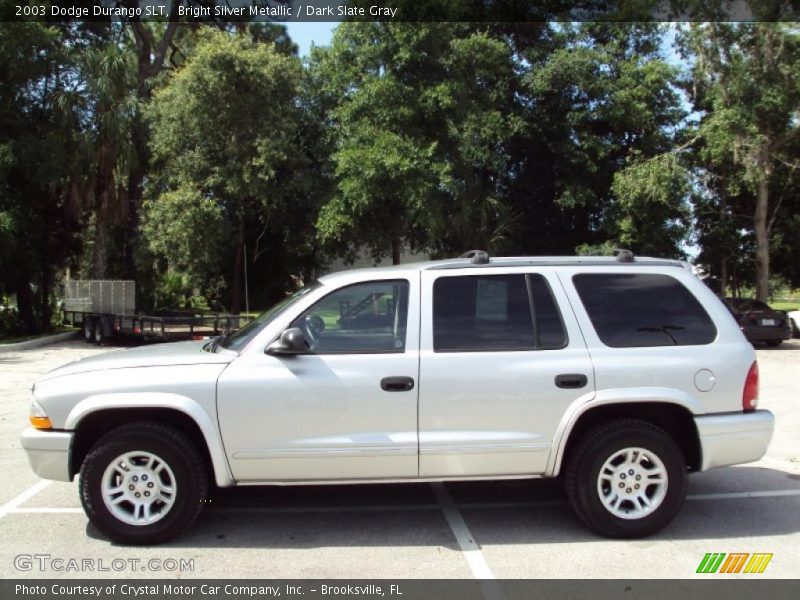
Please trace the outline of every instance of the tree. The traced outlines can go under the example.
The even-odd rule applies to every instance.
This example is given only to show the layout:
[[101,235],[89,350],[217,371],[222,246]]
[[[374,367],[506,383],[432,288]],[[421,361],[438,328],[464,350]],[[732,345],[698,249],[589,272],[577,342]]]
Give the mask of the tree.
[[[56,272],[74,251],[77,222],[71,209],[75,205],[81,153],[73,58],[69,51],[77,27],[66,25],[48,25],[33,22],[17,23],[0,22],[0,122],[0,235],[5,239],[0,248],[0,286],[15,293],[20,317],[30,333],[51,328],[52,292]],[[0,17],[11,7],[3,1],[0,5]]]
[[94,227],[92,276],[99,279],[108,279],[111,248],[111,226],[122,224],[127,225],[130,207],[128,182],[133,152],[131,133],[138,109],[135,91],[135,71],[132,56],[125,44],[113,39],[106,43],[86,49],[78,58],[78,66],[86,83],[82,95],[85,100],[84,110],[89,124],[85,133],[89,167],[82,195],[84,204],[91,204]]
[[703,113],[698,130],[703,142],[700,150],[705,162],[713,168],[735,165],[738,169],[728,177],[715,179],[720,197],[729,196],[732,189],[750,193],[736,193],[743,200],[749,199],[750,224],[755,236],[755,269],[756,297],[765,302],[769,295],[771,240],[775,224],[779,220],[782,202],[774,200],[780,187],[800,166],[795,149],[800,129],[800,50],[797,31],[791,25],[776,23],[709,23],[693,23],[682,35],[682,45],[686,54],[695,57],[691,73],[691,90],[696,109]]
[[[282,205],[292,199],[286,183],[293,180],[293,172],[304,160],[294,147],[299,138],[298,124],[300,119],[297,101],[302,72],[298,58],[278,53],[273,43],[257,43],[245,35],[207,30],[201,33],[198,45],[186,63],[153,98],[150,108],[151,147],[156,173],[149,194],[143,230],[153,251],[202,280],[209,266],[196,267],[195,257],[208,255],[204,247],[213,238],[224,245],[216,255],[217,265],[211,273],[223,278],[228,293],[231,312],[239,313],[242,297],[244,248],[249,228],[254,222],[264,228]],[[163,241],[182,223],[187,226],[175,247],[167,253]],[[201,230],[195,228],[199,218],[208,225]],[[177,215],[185,204],[188,214],[184,217]],[[177,221],[167,222],[170,217],[179,217]]]
[[[524,60],[519,92],[526,124],[524,132],[515,139],[511,153],[513,176],[508,193],[510,203],[520,216],[512,244],[514,253],[571,254],[579,245],[623,244],[636,252],[677,255],[689,219],[680,183],[672,178],[679,166],[667,158],[658,165],[645,165],[646,161],[672,149],[682,114],[675,84],[678,80],[678,70],[666,63],[660,52],[664,28],[653,24],[586,23],[554,26],[521,39],[517,49]],[[618,176],[628,166],[628,179]]]
[[376,258],[388,255],[398,264],[402,247],[423,248],[438,253],[452,253],[476,245],[486,246],[496,239],[506,213],[498,197],[506,168],[506,142],[519,124],[511,110],[513,63],[509,45],[468,24],[436,23],[345,23],[339,26],[330,49],[318,49],[312,58],[311,76],[321,83],[321,95],[333,99],[327,113],[331,128],[337,192],[321,211],[317,226],[323,242],[351,250],[367,247]]

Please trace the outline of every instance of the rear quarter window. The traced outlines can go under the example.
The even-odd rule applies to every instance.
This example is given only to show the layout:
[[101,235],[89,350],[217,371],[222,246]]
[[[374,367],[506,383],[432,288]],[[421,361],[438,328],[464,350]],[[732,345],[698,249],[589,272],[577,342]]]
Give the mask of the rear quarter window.
[[716,326],[695,296],[678,280],[670,276],[659,274],[621,274],[581,274],[573,276],[573,282],[598,336],[603,343],[611,347],[645,347],[679,345],[701,345],[711,343],[717,336]]

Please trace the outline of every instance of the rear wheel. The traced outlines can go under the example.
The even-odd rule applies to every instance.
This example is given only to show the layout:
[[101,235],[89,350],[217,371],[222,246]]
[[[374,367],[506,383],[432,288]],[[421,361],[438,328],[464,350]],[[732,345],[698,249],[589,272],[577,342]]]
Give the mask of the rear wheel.
[[782,340],[770,340],[765,343],[769,347],[777,347],[782,344]]
[[104,325],[101,319],[97,319],[94,323],[93,334],[93,339],[94,343],[98,345],[102,345],[106,342],[107,338],[105,334]]
[[673,439],[664,431],[648,423],[636,420],[615,420],[602,425],[592,431],[582,440],[570,459],[566,469],[565,484],[568,497],[577,514],[588,527],[605,536],[624,538],[643,537],[657,532],[670,523],[679,511],[685,497],[687,484],[686,462],[682,452]]
[[84,317],[82,323],[82,330],[85,341],[89,342],[93,342],[94,328],[94,320],[90,317]]
[[117,428],[107,434],[97,442],[84,460],[80,478],[80,495],[85,512],[94,526],[114,541],[131,544],[155,544],[169,540],[184,531],[198,516],[208,489],[207,467],[196,446],[180,431],[172,427],[154,423],[136,423]]

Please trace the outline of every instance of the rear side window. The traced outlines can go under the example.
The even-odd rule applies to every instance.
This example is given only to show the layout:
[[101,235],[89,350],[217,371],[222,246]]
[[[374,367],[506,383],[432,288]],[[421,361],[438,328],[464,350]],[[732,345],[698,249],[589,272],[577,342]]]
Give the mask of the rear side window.
[[711,343],[716,337],[716,329],[710,318],[697,299],[676,278],[658,274],[581,274],[573,276],[573,281],[583,304],[601,341],[610,347],[642,347],[680,345],[699,345]]
[[[563,347],[567,341],[561,319],[546,281],[539,275],[521,275],[458,276],[438,278],[434,284],[433,297],[433,328],[434,348],[436,352],[503,351],[528,350]],[[534,300],[529,296],[529,284]]]

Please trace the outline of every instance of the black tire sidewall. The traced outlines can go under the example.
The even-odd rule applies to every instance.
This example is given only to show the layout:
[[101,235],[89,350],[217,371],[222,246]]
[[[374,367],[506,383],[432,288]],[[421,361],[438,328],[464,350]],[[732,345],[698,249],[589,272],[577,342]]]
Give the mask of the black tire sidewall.
[[[112,439],[102,439],[85,459],[81,473],[81,498],[86,512],[95,527],[113,540],[131,544],[153,544],[165,541],[180,533],[196,516],[205,491],[197,472],[197,466],[192,464],[192,457],[187,457],[182,448],[168,439],[163,439],[148,430],[136,434],[124,433]],[[102,477],[109,464],[120,455],[135,450],[150,452],[157,455],[169,465],[175,477],[176,489],[175,503],[165,517],[150,525],[138,526],[130,525],[119,520],[105,506],[102,491]]]
[[[585,454],[577,468],[573,502],[586,523],[598,532],[611,537],[632,538],[650,535],[662,529],[672,521],[681,508],[686,494],[687,476],[685,460],[679,447],[667,434],[655,429],[643,429],[628,432],[616,431],[595,441]],[[628,447],[640,447],[656,454],[666,466],[668,479],[666,496],[659,507],[648,516],[638,519],[623,519],[610,513],[602,503],[597,491],[597,482],[601,467],[615,453]]]

